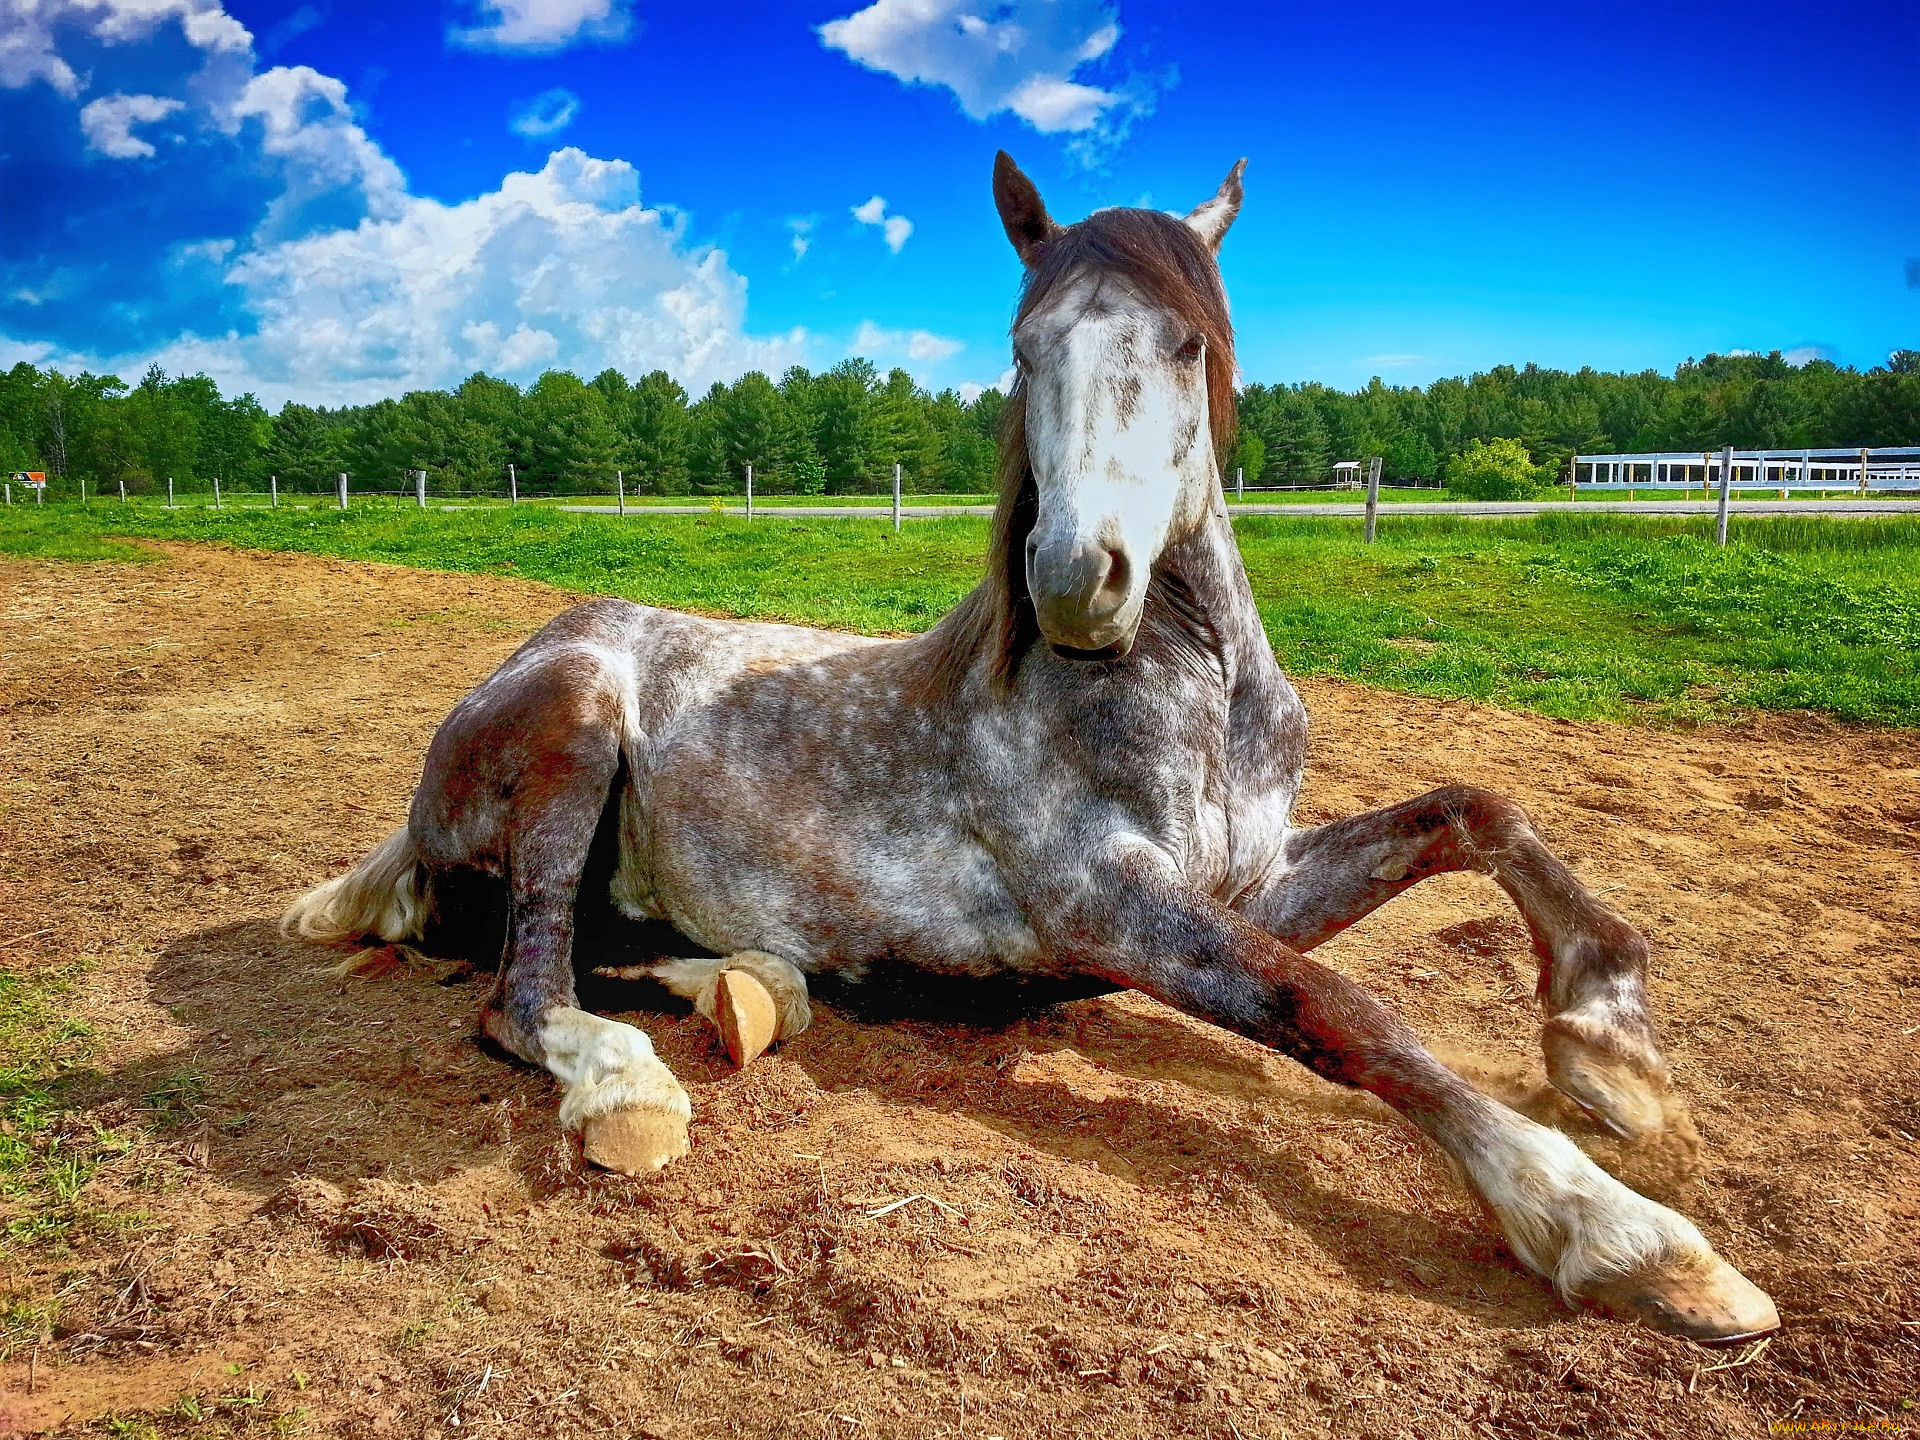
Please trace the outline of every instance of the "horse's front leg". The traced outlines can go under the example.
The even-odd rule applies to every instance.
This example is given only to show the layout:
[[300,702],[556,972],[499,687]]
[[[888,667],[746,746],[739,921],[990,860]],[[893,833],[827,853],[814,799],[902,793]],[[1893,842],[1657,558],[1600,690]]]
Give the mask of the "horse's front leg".
[[1542,843],[1522,807],[1487,790],[1457,785],[1388,807],[1289,835],[1284,854],[1285,872],[1237,906],[1250,920],[1298,951],[1311,950],[1419,881],[1441,873],[1470,870],[1488,875],[1510,896],[1528,924],[1540,964],[1539,995],[1545,1016],[1542,1039],[1549,1077],[1557,1088],[1620,1135],[1631,1140],[1665,1129],[1672,1103],[1666,1063],[1657,1045],[1646,1002],[1647,942],[1621,915],[1595,897]]
[[564,1128],[582,1130],[586,1159],[602,1167],[633,1175],[651,1173],[687,1153],[691,1105],[685,1090],[655,1054],[649,1037],[635,1027],[589,1013],[578,1006],[572,961],[574,904],[594,833],[618,766],[617,740],[610,732],[581,732],[516,790],[508,830],[509,925],[506,952],[496,989],[482,1013],[482,1027],[507,1050],[550,1071],[564,1088],[558,1115]]
[[1438,1062],[1394,1012],[1342,975],[1307,959],[1217,900],[1180,884],[1159,856],[1141,848],[1036,915],[1054,953],[1073,964],[1268,1045],[1297,1059],[1328,1080],[1366,1090],[1391,1105],[1450,1154],[1527,1266],[1553,1281],[1564,1298],[1703,1342],[1722,1343],[1772,1331],[1780,1322],[1771,1300],[1717,1255],[1689,1220],[1633,1191],[1604,1172],[1563,1135],[1534,1123],[1476,1090]]
[[640,965],[600,967],[595,973],[618,979],[658,981],[671,993],[692,1002],[696,1011],[713,1023],[735,1065],[743,1069],[771,1045],[802,1033],[812,1022],[806,975],[788,961],[763,951],[742,951],[720,958],[673,958]]

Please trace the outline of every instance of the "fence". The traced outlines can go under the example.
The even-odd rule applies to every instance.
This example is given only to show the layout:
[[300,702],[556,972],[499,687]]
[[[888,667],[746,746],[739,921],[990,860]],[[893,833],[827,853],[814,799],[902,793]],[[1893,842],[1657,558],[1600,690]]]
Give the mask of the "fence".
[[[1920,447],[1857,447],[1733,450],[1729,485],[1734,489],[1893,491],[1920,490]],[[1692,451],[1574,455],[1571,484],[1577,489],[1714,489],[1720,482],[1721,453]]]

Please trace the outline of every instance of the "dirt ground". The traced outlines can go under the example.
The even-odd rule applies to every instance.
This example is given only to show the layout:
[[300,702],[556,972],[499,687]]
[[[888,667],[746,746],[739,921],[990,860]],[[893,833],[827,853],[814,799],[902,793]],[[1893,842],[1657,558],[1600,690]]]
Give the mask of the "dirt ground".
[[556,1124],[552,1082],[475,1043],[480,977],[383,953],[341,978],[327,952],[278,939],[271,921],[287,898],[352,861],[402,817],[425,743],[451,703],[569,597],[520,581],[174,546],[159,564],[0,563],[0,965],[87,964],[75,1005],[95,1034],[62,1124],[78,1144],[98,1125],[135,1142],[104,1160],[82,1198],[97,1214],[65,1252],[42,1245],[6,1256],[0,1309],[58,1296],[58,1323],[0,1365],[0,1428],[131,1434],[124,1417],[146,1414],[163,1434],[225,1429],[378,1436],[878,1437],[1680,1436],[1765,1434],[1771,1421],[1915,1427],[1920,1399],[1920,1006],[1920,749],[1912,732],[1866,732],[1796,715],[1683,734],[1570,723],[1309,681],[1315,736],[1304,814],[1317,821],[1463,780],[1515,795],[1569,862],[1653,937],[1655,1006],[1699,1134],[1626,1153],[1543,1092],[1525,934],[1492,885],[1468,876],[1429,882],[1319,952],[1396,1003],[1450,1060],[1495,1093],[1564,1128],[1606,1166],[1695,1218],[1720,1250],[1778,1299],[1786,1330],[1763,1348],[1714,1353],[1569,1311],[1512,1260],[1440,1159],[1394,1117],[1253,1046],[1132,995],[1077,1003],[1003,1029],[860,1024],[817,1005],[812,1031],[736,1076],[698,1017],[634,1014],[694,1096],[693,1154],[648,1183],[586,1170]]

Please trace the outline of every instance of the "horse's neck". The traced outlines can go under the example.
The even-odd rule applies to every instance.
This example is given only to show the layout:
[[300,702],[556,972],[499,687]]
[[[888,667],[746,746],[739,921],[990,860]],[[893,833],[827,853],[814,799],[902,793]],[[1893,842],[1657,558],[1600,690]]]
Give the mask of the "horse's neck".
[[1167,546],[1155,568],[1181,584],[1203,614],[1229,660],[1229,670],[1236,673],[1263,658],[1272,664],[1272,653],[1259,618],[1243,562],[1223,507],[1211,511],[1193,533]]

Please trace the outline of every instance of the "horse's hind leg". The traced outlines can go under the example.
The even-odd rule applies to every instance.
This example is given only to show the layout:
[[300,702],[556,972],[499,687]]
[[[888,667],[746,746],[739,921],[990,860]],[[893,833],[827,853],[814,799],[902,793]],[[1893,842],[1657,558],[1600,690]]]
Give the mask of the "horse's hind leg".
[[572,962],[575,901],[598,823],[619,770],[618,741],[612,731],[585,730],[564,738],[549,737],[553,748],[515,794],[507,834],[509,911],[505,963],[481,1021],[488,1034],[512,1052],[549,1070],[564,1087],[559,1116],[564,1127],[582,1129],[586,1156],[593,1163],[628,1174],[648,1174],[686,1153],[691,1107],[685,1091],[653,1051],[649,1037],[635,1027],[589,1013],[578,1006]]
[[720,958],[669,959],[645,965],[604,968],[597,973],[628,980],[652,979],[664,985],[670,992],[692,1002],[696,1010],[714,1024],[736,1066],[744,1067],[777,1041],[789,1039],[805,1030],[812,1020],[805,975],[785,959],[760,951],[744,951]]
[[1256,924],[1295,949],[1309,951],[1424,878],[1470,869],[1488,875],[1512,898],[1530,928],[1540,966],[1539,995],[1546,1018],[1541,1037],[1549,1075],[1556,1087],[1623,1137],[1636,1138],[1664,1129],[1671,1101],[1667,1071],[1646,1008],[1647,942],[1623,917],[1592,895],[1538,838],[1525,812],[1515,803],[1486,790],[1465,786],[1442,789],[1416,799],[1290,835],[1285,849],[1286,873],[1238,907]]

